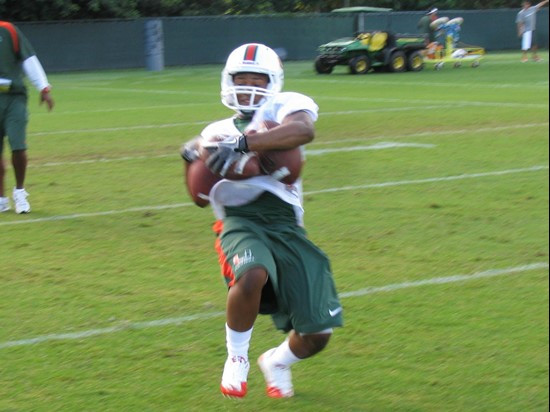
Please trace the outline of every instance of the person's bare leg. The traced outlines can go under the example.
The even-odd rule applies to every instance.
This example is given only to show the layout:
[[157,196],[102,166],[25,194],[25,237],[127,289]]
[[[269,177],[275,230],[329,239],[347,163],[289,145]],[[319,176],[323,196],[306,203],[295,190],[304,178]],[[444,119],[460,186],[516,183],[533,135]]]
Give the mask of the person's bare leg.
[[304,359],[312,356],[323,350],[326,346],[331,336],[329,333],[321,334],[310,334],[302,335],[298,334],[293,330],[289,335],[289,345],[290,349],[297,358]]
[[12,163],[14,170],[15,177],[16,183],[16,189],[23,189],[25,181],[26,175],[27,163],[28,163],[26,150],[17,150],[12,152]]
[[5,195],[5,189],[4,185],[5,175],[5,170],[4,161],[2,156],[0,156],[0,197],[4,197]]
[[6,212],[11,209],[10,208],[10,204],[9,199],[5,195],[4,188],[5,168],[3,160],[3,158],[0,153],[0,213],[2,212]]
[[267,279],[267,273],[265,269],[258,267],[248,271],[229,289],[226,307],[227,324],[233,330],[243,332],[252,328],[259,312],[260,303],[262,290],[266,283]]

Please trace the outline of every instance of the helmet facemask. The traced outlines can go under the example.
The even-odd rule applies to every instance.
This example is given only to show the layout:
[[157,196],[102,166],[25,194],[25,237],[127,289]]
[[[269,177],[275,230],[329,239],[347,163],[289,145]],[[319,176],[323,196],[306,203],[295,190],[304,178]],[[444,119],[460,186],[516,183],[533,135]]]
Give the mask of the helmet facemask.
[[[233,110],[244,115],[251,115],[267,100],[282,90],[284,76],[281,61],[275,52],[266,46],[258,44],[247,44],[238,48],[232,52],[222,73],[221,90],[222,103]],[[246,85],[235,85],[234,80],[234,76],[240,73],[254,73],[263,74],[268,77],[268,83],[265,88]],[[238,95],[249,95],[248,103],[244,104],[239,102]]]

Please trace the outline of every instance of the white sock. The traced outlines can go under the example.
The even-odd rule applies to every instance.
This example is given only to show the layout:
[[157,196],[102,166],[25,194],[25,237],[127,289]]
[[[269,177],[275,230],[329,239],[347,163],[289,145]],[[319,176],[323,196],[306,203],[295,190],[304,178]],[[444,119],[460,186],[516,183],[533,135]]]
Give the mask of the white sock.
[[226,322],[226,344],[229,357],[239,356],[244,358],[248,360],[248,351],[252,333],[253,328],[247,331],[243,332],[238,332],[230,329]]
[[291,350],[289,346],[289,340],[288,338],[275,349],[269,358],[270,362],[286,367],[290,367],[293,364],[301,360],[301,359],[297,357]]

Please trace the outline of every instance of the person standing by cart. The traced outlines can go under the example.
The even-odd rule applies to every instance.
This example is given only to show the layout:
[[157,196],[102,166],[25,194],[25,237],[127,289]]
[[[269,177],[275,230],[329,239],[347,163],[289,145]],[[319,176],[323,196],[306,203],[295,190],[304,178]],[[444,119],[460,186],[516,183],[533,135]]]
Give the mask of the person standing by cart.
[[432,6],[426,13],[418,22],[417,27],[420,31],[420,32],[426,36],[426,44],[430,44],[436,41],[436,29],[431,27],[431,23],[437,19],[438,17],[437,13],[438,9]]
[[537,62],[541,60],[537,53],[538,48],[535,34],[536,24],[536,17],[537,11],[549,2],[549,0],[545,0],[532,7],[531,1],[522,1],[522,8],[518,13],[516,19],[518,34],[522,41],[521,47],[522,51],[522,62],[528,62],[528,53],[531,49],[533,60]]

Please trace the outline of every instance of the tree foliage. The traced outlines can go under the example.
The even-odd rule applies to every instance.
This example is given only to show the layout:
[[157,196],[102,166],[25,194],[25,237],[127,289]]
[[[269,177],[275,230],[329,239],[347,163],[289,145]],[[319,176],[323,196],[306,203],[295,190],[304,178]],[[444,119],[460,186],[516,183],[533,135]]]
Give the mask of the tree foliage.
[[84,19],[119,18],[131,18],[165,16],[230,15],[262,14],[271,13],[317,13],[328,12],[336,8],[347,6],[358,6],[367,4],[376,7],[388,7],[398,11],[407,11],[424,10],[433,6],[446,10],[459,9],[519,8],[521,1],[515,0],[371,0],[367,2],[359,0],[225,0],[68,0],[0,0],[0,18],[4,20],[17,21],[34,21]]

